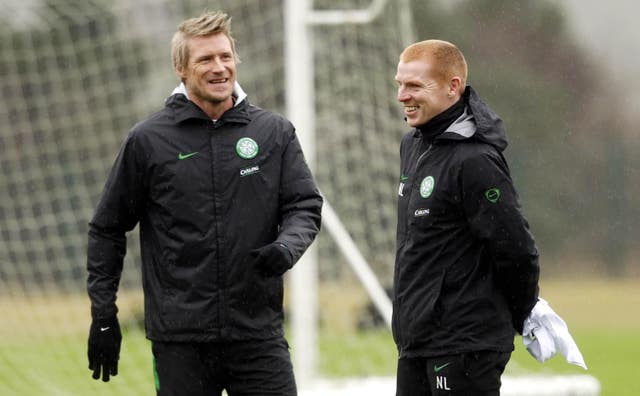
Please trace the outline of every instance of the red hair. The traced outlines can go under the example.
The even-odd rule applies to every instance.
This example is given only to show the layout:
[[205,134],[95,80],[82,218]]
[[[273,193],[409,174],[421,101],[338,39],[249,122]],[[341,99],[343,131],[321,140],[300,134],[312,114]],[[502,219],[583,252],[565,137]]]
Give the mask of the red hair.
[[449,42],[441,40],[426,40],[409,45],[400,55],[400,61],[405,63],[418,60],[430,62],[434,72],[443,82],[447,82],[454,77],[459,77],[461,80],[461,84],[463,91],[466,84],[468,70],[466,61],[461,51],[453,44]]

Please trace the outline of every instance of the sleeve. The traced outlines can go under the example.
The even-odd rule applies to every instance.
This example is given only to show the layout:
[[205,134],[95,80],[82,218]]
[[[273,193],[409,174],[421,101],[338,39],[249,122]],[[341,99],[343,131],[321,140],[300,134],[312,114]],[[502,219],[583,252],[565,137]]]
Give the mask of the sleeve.
[[134,135],[130,134],[122,146],[109,175],[89,226],[87,254],[87,268],[88,272],[87,289],[91,302],[91,311],[93,319],[99,319],[112,316],[118,312],[115,302],[123,265],[123,260],[126,253],[126,233],[134,228],[138,221],[140,210],[142,185],[141,168],[136,159],[136,147]]
[[280,227],[277,242],[283,243],[291,252],[294,263],[300,258],[313,241],[320,229],[321,223],[321,212],[323,200],[314,181],[313,177],[304,157],[299,141],[293,132],[283,154],[281,173],[281,181],[279,197],[279,205]]
[[483,241],[492,260],[497,286],[504,296],[510,309],[514,328],[521,334],[525,319],[537,301],[539,273],[538,252],[527,221],[522,212],[517,193],[513,185],[506,162],[501,154],[495,151],[488,151],[471,157],[462,164],[461,179],[464,211],[469,223],[471,231],[476,237]]

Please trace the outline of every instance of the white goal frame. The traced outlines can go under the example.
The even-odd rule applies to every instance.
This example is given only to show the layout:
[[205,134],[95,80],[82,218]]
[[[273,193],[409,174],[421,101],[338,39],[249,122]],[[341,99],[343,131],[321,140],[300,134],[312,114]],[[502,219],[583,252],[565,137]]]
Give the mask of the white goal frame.
[[[312,0],[284,0],[285,34],[286,113],[296,127],[308,163],[311,169],[315,169],[315,145],[314,74],[312,29],[314,25],[324,24],[369,23],[381,13],[388,0],[373,0],[368,8],[359,10],[312,10]],[[316,247],[312,245],[291,272],[291,310],[293,341],[296,352],[294,363],[297,381],[303,386],[316,378],[317,353],[316,346],[318,322],[317,282],[318,276]],[[359,278],[388,325],[391,323],[391,302],[364,258],[329,203],[325,199],[322,215],[322,225],[330,234]],[[408,10],[408,0],[401,0],[403,9]],[[411,23],[403,23],[402,26],[410,27]],[[405,18],[411,15],[404,13]]]

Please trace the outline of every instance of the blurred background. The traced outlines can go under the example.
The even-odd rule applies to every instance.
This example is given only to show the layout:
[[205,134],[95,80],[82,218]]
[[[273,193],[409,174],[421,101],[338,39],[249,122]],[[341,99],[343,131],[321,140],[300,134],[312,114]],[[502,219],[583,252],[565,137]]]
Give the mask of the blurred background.
[[[408,130],[396,99],[394,76],[398,53],[410,42],[434,37],[457,43],[469,63],[469,83],[505,121],[510,145],[505,154],[541,253],[541,293],[567,321],[594,375],[603,384],[602,395],[632,395],[640,391],[628,370],[638,366],[627,357],[640,352],[637,336],[640,320],[635,313],[640,302],[639,230],[640,81],[635,77],[640,60],[640,31],[634,22],[638,7],[634,1],[587,2],[575,0],[388,0],[381,16],[368,25],[317,25],[313,29],[316,128],[313,152],[317,182],[385,288],[389,289],[393,270],[399,138]],[[137,232],[131,232],[119,299],[121,321],[125,332],[120,375],[108,386],[92,381],[86,366],[85,348],[89,322],[89,303],[85,293],[86,227],[119,146],[133,124],[160,108],[178,81],[171,68],[168,44],[178,23],[207,9],[223,9],[233,17],[233,30],[241,60],[238,78],[253,104],[285,114],[284,14],[282,0],[203,1],[195,0],[0,0],[0,395],[152,394],[150,351],[143,333]],[[319,235],[320,372],[325,377],[394,375],[396,355],[390,335],[332,239],[325,231]],[[543,367],[517,349],[508,373],[580,373],[558,358]],[[315,0],[316,10],[364,8],[370,0]]]

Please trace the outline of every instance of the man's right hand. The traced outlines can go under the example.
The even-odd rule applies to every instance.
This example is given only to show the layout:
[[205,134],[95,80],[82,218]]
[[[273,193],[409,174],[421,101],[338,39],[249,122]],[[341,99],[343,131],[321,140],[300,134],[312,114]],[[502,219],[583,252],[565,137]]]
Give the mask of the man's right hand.
[[89,369],[94,371],[92,377],[96,380],[100,378],[102,371],[102,380],[108,383],[110,376],[117,376],[119,355],[122,337],[119,323],[116,316],[105,319],[94,319],[91,324],[88,342],[88,351]]

